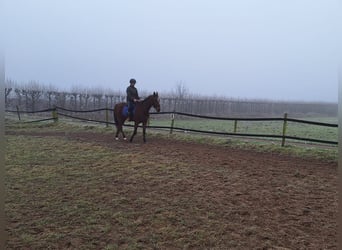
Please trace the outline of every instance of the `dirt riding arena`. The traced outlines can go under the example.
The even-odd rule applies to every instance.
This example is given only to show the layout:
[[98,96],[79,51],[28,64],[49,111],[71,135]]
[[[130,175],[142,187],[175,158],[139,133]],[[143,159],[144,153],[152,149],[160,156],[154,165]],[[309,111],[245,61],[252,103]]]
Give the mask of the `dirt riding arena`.
[[[133,143],[121,140],[115,142],[114,137],[98,133],[81,133],[35,133],[30,135],[39,136],[65,137],[76,142],[89,142],[123,154],[122,160],[134,167],[121,178],[112,179],[109,184],[102,188],[104,202],[110,203],[114,194],[124,192],[126,207],[140,215],[133,219],[138,223],[135,231],[121,230],[122,240],[116,238],[118,225],[113,221],[113,229],[100,236],[102,240],[112,241],[120,248],[130,247],[124,240],[125,236],[141,239],[140,244],[143,248],[151,248],[172,249],[182,247],[198,249],[208,248],[219,249],[337,249],[337,163],[270,153],[263,153],[217,145],[209,145],[149,136],[146,145],[138,134]],[[143,178],[132,178],[140,173]],[[113,206],[113,212],[121,208]],[[132,154],[136,157],[127,157]]]

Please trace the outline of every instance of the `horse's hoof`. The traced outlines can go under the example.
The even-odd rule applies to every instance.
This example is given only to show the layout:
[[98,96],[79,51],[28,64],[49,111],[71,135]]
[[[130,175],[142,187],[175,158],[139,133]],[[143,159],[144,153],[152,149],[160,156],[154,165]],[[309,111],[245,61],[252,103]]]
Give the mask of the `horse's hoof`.
[[126,137],[122,139],[124,139],[126,142],[127,138]]
[[115,140],[118,141],[120,139],[117,137],[115,137]]

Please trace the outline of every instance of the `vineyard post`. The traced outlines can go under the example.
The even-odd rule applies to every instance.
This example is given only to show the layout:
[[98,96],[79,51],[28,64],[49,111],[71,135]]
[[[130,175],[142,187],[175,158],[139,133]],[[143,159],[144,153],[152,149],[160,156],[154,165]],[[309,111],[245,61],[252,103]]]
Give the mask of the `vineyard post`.
[[17,111],[18,119],[21,120],[20,113],[18,105],[16,107]]
[[238,132],[237,131],[237,120],[235,120],[234,123],[234,133]]
[[282,142],[281,146],[284,147],[285,145],[286,132],[287,126],[287,118],[288,114],[286,112],[284,115],[283,130],[282,138]]
[[56,106],[54,106],[52,110],[52,117],[54,120],[54,122],[57,122],[58,120],[58,115]]
[[173,112],[171,115],[171,121],[170,134],[172,134],[174,125],[175,113],[174,113],[176,111],[173,111]]

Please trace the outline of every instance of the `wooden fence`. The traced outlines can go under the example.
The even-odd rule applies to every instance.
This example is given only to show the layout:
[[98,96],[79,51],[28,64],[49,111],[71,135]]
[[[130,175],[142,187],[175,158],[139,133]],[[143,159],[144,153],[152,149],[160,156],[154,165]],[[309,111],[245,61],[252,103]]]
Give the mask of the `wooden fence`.
[[[196,133],[211,134],[226,136],[251,137],[266,138],[276,138],[281,140],[281,145],[284,146],[286,139],[337,145],[337,137],[335,141],[313,138],[306,138],[287,135],[287,129],[290,122],[295,123],[299,123],[318,126],[337,128],[338,124],[318,122],[298,119],[289,118],[286,112],[283,117],[273,118],[250,118],[242,117],[244,118],[230,117],[219,117],[199,115],[173,111],[175,112],[168,112],[150,113],[152,117],[163,115],[169,115],[170,119],[170,126],[148,126],[149,128],[169,130],[171,134],[174,131],[192,132]],[[5,110],[9,113],[15,113],[18,115],[18,119],[21,120],[21,114],[36,114],[49,112],[51,114],[49,118],[45,118],[32,120],[22,122],[33,122],[52,121],[57,122],[60,117],[64,117],[83,121],[100,123],[104,124],[108,127],[110,125],[115,125],[115,123],[110,121],[110,115],[114,111],[111,109],[105,108],[89,110],[74,110],[55,106],[54,108],[37,111],[20,111],[17,106],[17,110]],[[176,115],[181,116],[201,119],[210,120],[217,120],[234,121],[234,132],[225,132],[201,130],[174,126]],[[269,122],[276,121],[282,122],[282,134],[270,134],[248,133],[237,133],[238,121],[252,121],[256,122],[265,121]],[[75,114],[85,114],[88,113],[98,113],[97,118],[95,119],[90,119],[89,116],[75,116]],[[128,127],[133,126],[128,124]]]

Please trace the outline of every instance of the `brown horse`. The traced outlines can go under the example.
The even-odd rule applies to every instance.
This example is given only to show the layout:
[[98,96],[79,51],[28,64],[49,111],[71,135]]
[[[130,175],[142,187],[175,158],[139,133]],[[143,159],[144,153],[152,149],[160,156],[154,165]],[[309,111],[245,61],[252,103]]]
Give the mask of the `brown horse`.
[[[143,141],[146,142],[146,135],[145,137],[146,130],[146,126],[149,116],[149,112],[152,106],[153,106],[156,111],[160,113],[160,102],[157,91],[152,94],[142,101],[137,102],[135,106],[133,121],[134,121],[134,131],[130,139],[131,143],[137,132],[138,125],[141,123],[143,124]],[[124,111],[124,108],[127,108],[127,103],[123,102],[115,105],[114,108],[114,119],[117,130],[116,132],[115,139],[117,140],[120,131],[125,141],[126,139],[125,132],[124,134],[122,127],[128,116]]]

